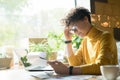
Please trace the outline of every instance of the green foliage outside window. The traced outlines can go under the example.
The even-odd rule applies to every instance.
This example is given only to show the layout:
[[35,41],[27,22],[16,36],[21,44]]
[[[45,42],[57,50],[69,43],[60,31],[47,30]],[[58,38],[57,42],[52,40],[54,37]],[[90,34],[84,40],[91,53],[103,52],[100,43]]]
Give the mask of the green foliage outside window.
[[26,5],[28,0],[0,0],[0,7],[2,7],[6,10],[10,12],[12,12],[17,9],[18,10],[25,6]]
[[83,39],[78,36],[74,35],[73,34],[73,39],[72,43],[74,48],[78,49]]

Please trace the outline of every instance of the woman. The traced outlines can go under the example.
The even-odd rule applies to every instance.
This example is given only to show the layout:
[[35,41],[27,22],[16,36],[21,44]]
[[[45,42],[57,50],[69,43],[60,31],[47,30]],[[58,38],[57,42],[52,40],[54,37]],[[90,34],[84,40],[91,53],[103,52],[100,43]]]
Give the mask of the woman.
[[[97,29],[96,30],[96,25],[94,28],[91,23],[90,12],[86,9],[82,7],[80,7],[71,10],[63,21],[65,25],[64,34],[66,39],[65,43],[66,43],[67,54],[68,62],[70,66],[67,66],[62,63],[58,61],[48,61],[48,65],[49,64],[52,66],[56,73],[61,74],[75,75],[82,74],[100,74],[100,66],[103,65],[114,65],[118,64],[117,52],[116,43],[113,37],[113,35],[106,31],[101,31]],[[83,37],[83,40],[78,50],[74,54],[72,47],[72,35],[74,31],[74,35],[75,34],[80,37]],[[71,32],[72,30],[72,34]]]

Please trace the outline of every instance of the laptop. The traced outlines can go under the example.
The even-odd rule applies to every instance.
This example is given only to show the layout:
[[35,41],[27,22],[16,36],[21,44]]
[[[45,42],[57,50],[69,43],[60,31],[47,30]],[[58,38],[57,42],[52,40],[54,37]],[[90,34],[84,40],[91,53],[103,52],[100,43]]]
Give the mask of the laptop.
[[[47,64],[47,60],[44,60],[39,57],[39,53],[37,52],[37,53],[34,53],[32,55],[27,55],[27,53],[25,49],[16,49],[14,51],[17,56],[19,60],[23,65],[26,71],[27,70],[27,71],[53,71],[53,68],[50,65]],[[27,55],[28,63],[30,63],[32,65],[28,66],[27,67],[24,65],[24,62],[21,60],[21,57],[22,57],[24,56]],[[28,53],[29,54],[29,53]]]

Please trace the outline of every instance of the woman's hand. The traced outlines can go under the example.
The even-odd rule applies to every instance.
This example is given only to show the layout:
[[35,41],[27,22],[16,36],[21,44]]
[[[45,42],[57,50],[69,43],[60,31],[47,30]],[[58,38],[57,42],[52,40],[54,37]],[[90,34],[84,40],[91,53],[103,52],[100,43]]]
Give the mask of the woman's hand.
[[64,32],[64,33],[66,40],[72,40],[72,33],[71,35],[69,27],[65,27]]
[[48,61],[48,64],[52,66],[52,67],[55,71],[57,74],[61,74],[68,75],[69,74],[68,67],[62,63],[58,61]]

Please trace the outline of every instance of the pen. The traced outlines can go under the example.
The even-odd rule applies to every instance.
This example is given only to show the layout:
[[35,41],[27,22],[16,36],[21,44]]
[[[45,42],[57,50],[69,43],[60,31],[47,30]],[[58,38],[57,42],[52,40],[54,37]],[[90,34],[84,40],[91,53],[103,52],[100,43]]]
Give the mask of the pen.
[[47,59],[39,56],[40,59],[47,60]]

